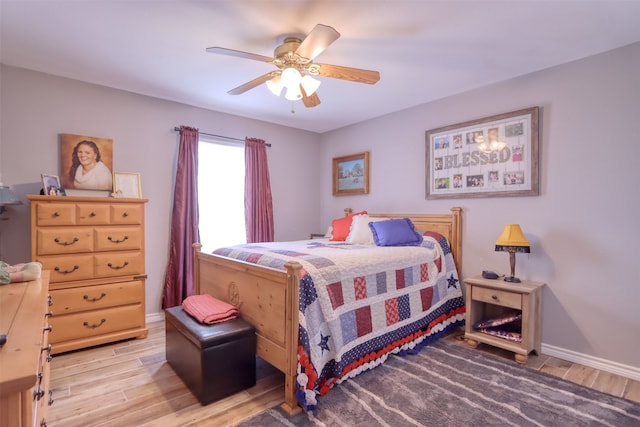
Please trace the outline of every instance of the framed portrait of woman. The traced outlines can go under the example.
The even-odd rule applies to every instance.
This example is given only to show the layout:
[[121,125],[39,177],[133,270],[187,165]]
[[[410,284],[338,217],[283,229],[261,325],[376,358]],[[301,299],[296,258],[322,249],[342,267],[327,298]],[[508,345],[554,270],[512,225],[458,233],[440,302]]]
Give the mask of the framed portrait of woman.
[[113,140],[106,138],[69,134],[61,134],[61,169],[60,176],[63,188],[68,189],[113,191]]

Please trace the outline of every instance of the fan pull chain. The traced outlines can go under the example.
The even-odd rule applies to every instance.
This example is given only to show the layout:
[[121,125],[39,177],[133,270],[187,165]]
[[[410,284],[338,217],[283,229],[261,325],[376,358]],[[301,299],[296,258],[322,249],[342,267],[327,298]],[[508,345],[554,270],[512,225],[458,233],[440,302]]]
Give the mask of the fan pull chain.
[[291,105],[291,114],[295,114],[294,102],[292,100]]

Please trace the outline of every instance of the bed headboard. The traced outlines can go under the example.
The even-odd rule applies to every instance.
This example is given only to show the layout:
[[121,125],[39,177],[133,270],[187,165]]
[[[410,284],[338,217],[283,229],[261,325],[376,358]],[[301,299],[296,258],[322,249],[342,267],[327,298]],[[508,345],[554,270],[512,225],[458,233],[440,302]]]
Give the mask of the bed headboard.
[[[448,238],[458,273],[461,277],[462,273],[462,209],[459,207],[451,207],[451,214],[390,214],[368,213],[373,217],[398,218],[409,218],[413,223],[417,231],[431,231],[439,233]],[[352,213],[352,209],[346,207],[344,215],[348,215]]]

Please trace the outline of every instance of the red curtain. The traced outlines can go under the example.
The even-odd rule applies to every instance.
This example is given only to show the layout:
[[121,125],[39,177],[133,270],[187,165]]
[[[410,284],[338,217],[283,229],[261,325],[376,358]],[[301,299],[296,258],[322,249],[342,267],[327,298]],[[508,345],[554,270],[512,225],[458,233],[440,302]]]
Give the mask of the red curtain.
[[247,235],[247,243],[266,242],[270,242],[274,240],[274,228],[272,199],[265,141],[260,139],[250,138],[246,138],[245,143],[245,165],[246,169],[245,178],[245,219]]
[[194,294],[194,270],[193,243],[199,242],[198,219],[198,190],[197,186],[198,164],[198,152],[199,130],[191,127],[180,126],[180,139],[171,222],[170,249],[169,258],[165,278],[162,307],[167,308],[180,305],[186,297]]

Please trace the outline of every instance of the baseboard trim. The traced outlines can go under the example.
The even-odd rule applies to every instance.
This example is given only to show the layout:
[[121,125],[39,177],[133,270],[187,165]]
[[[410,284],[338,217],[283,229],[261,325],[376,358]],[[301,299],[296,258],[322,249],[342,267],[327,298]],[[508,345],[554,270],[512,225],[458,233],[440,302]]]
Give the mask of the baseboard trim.
[[158,312],[156,313],[147,313],[145,317],[146,323],[150,323],[154,322],[163,321],[164,319],[164,312]]
[[592,356],[587,355],[562,348],[542,343],[541,350],[543,354],[593,368],[608,372],[614,374],[620,375],[633,380],[640,381],[640,368],[627,365]]

